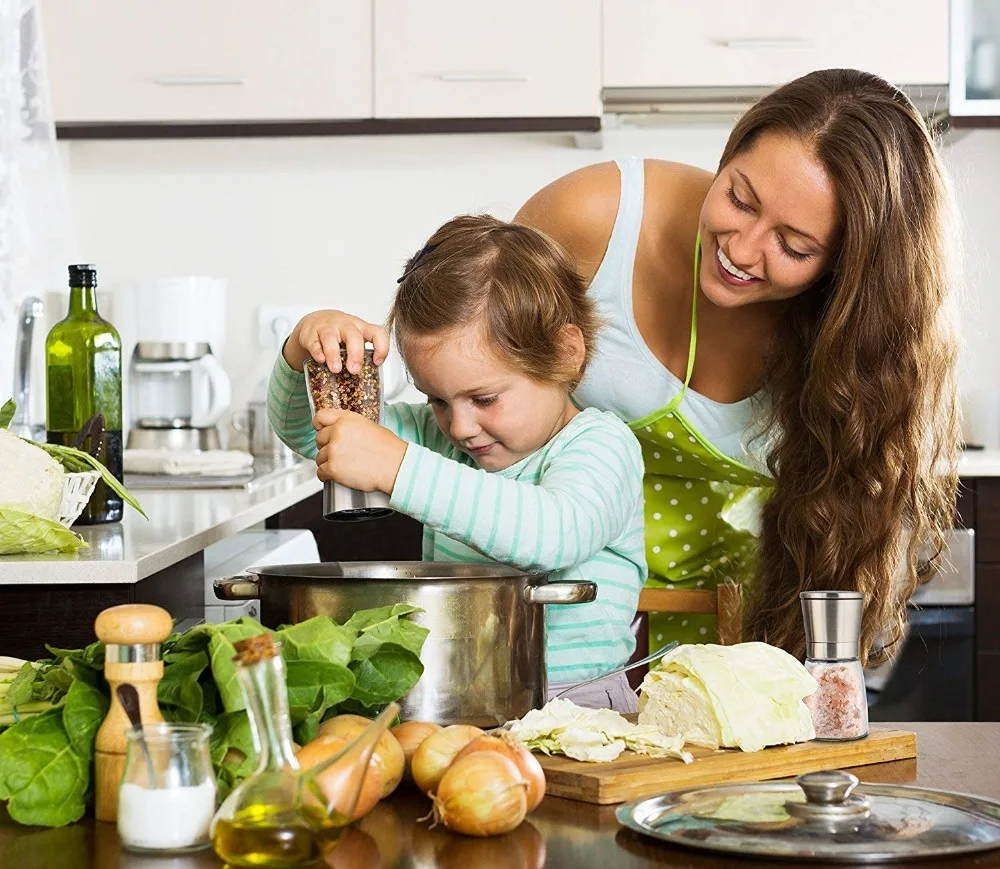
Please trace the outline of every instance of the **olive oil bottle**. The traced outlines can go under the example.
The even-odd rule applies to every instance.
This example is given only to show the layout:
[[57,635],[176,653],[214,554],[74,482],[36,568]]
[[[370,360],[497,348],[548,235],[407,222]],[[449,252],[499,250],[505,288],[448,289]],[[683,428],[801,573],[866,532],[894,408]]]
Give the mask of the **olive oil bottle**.
[[[95,455],[120,482],[123,478],[122,444],[121,340],[115,328],[98,313],[96,300],[97,274],[94,265],[70,265],[69,270],[70,297],[68,315],[53,327],[47,336],[45,348],[46,370],[46,426],[48,443],[76,446]],[[123,499],[102,481],[98,482],[90,501],[75,523],[84,525],[120,521],[123,513]],[[81,431],[95,414],[103,417],[103,431],[99,428],[81,437]]]

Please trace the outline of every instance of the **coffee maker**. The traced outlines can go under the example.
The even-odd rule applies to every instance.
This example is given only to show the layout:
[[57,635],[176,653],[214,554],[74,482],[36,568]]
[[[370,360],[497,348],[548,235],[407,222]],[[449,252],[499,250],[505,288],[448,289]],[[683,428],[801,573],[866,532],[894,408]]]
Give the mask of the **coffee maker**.
[[136,343],[129,368],[131,425],[126,446],[130,449],[208,450],[221,448],[218,424],[231,404],[231,387],[229,378],[214,352],[224,338],[225,296],[226,282],[217,278],[190,276],[159,279],[136,286]]

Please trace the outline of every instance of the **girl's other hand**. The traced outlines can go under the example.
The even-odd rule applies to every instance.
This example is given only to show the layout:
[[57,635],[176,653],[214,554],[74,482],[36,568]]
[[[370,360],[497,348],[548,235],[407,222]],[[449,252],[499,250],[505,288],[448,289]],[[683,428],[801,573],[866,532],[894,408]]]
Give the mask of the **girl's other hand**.
[[406,451],[407,443],[385,428],[354,412],[334,409],[322,409],[316,415],[312,424],[317,431],[316,442],[318,450],[316,457],[319,478],[324,481],[332,480],[348,487],[367,492],[378,491],[391,495],[399,469]]
[[285,344],[283,354],[286,361],[294,370],[302,371],[305,359],[311,358],[320,363],[325,362],[331,371],[337,374],[341,369],[341,344],[347,349],[347,370],[355,375],[360,372],[363,359],[365,341],[371,342],[374,348],[374,362],[379,366],[385,359],[389,350],[389,336],[384,328],[338,310],[320,310],[307,315],[296,325]]

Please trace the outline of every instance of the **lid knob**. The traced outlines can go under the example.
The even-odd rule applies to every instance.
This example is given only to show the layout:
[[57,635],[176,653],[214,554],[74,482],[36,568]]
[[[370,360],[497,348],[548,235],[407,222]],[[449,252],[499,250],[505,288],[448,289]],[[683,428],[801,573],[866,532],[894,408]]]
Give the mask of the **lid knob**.
[[796,782],[802,789],[808,803],[816,805],[836,805],[844,803],[859,783],[859,779],[851,773],[837,770],[828,770],[804,774],[796,778]]

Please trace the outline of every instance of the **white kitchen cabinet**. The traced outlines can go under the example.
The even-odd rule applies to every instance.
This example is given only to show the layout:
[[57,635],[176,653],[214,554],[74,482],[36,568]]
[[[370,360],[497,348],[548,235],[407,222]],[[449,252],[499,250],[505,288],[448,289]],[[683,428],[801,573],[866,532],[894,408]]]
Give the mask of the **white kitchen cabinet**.
[[600,0],[507,0],[503,3],[470,2],[466,0],[374,0],[375,64],[375,118],[416,118],[590,117],[601,115],[600,37]]
[[372,111],[371,68],[371,0],[199,0],[42,0],[42,10],[56,123],[235,121],[370,118]]
[[949,94],[949,108],[951,116],[958,126],[996,126],[1000,115],[1000,4],[995,0],[954,0],[951,9],[951,74]]
[[610,88],[764,86],[782,83],[812,70],[834,67],[853,67],[876,73],[897,84],[945,84],[948,80],[948,0],[838,0],[831,2],[792,0],[713,0],[709,3],[694,3],[689,0],[603,0],[603,85]]

